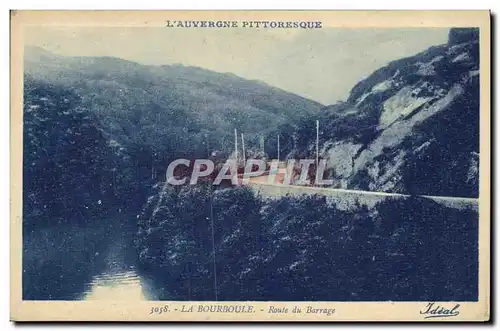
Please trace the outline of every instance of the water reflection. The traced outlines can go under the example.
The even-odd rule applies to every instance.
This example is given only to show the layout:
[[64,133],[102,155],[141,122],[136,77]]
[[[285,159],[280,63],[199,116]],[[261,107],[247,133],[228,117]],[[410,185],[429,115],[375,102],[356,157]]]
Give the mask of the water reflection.
[[82,297],[83,300],[97,300],[101,301],[108,300],[118,301],[131,300],[148,300],[148,298],[143,287],[141,278],[137,273],[134,267],[130,266],[127,270],[112,272],[105,272],[93,277],[87,289],[84,293]]
[[134,226],[124,226],[117,221],[118,225],[109,226],[105,223],[86,227],[68,226],[63,226],[34,231],[25,231],[23,243],[23,300],[111,300],[115,301],[134,300],[158,300],[159,296],[153,282],[139,272],[137,268],[137,256],[133,243]]

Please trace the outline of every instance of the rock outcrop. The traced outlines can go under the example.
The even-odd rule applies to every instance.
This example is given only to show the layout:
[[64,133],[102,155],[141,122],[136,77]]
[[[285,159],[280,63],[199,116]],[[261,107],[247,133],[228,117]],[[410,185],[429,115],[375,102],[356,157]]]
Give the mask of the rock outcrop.
[[[334,178],[334,187],[399,193],[469,197],[478,197],[479,137],[479,31],[475,29],[451,29],[448,44],[433,47],[415,56],[395,61],[377,71],[354,87],[345,103],[327,107],[322,117],[322,157],[327,159],[330,173]],[[305,149],[312,153],[314,142],[310,139]]]

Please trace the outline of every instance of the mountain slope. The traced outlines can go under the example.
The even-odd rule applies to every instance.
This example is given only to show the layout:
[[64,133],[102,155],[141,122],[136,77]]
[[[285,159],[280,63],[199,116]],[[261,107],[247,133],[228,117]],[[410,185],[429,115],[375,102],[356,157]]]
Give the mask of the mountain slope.
[[215,151],[227,156],[234,148],[234,129],[244,132],[247,150],[257,146],[260,134],[266,135],[275,132],[280,124],[289,122],[303,114],[315,114],[322,106],[317,103],[259,82],[246,80],[230,74],[221,74],[198,68],[178,66],[147,66],[114,58],[67,57],[57,56],[42,49],[28,47],[25,51],[24,102],[24,213],[27,225],[51,225],[59,223],[84,222],[90,218],[117,219],[116,214],[135,214],[143,203],[151,184],[164,179],[166,168],[171,160],[181,157],[192,159],[206,156]]
[[[322,157],[328,160],[329,173],[334,179],[334,187],[401,193],[477,197],[478,192],[479,134],[479,33],[477,29],[451,29],[448,44],[431,48],[415,56],[395,61],[375,72],[353,88],[347,102],[327,107],[319,117],[322,130],[320,141]],[[306,119],[306,123],[301,124],[294,136],[295,147],[291,155],[312,155],[315,141],[310,133],[312,119]]]
[[58,56],[36,48],[25,48],[25,73],[33,79],[64,86],[74,91],[82,97],[82,102],[89,110],[97,115],[103,125],[114,136],[123,143],[134,142],[156,147],[155,151],[170,155],[193,157],[207,155],[207,140],[211,150],[231,151],[233,144],[233,132],[235,128],[244,133],[248,147],[257,146],[260,134],[267,136],[279,125],[298,118],[301,114],[314,114],[322,107],[320,104],[256,81],[249,81],[231,74],[222,74],[199,68],[179,65],[165,66],[147,66],[111,57],[68,57]]

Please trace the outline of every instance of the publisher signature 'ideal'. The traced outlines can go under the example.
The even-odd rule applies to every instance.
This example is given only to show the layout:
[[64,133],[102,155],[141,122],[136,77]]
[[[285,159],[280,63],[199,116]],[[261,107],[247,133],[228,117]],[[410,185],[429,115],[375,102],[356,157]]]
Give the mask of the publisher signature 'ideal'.
[[429,318],[444,317],[451,317],[459,315],[460,312],[458,310],[461,304],[457,304],[452,308],[451,309],[440,305],[436,305],[435,302],[429,302],[426,307],[425,311],[420,311],[420,315],[425,315],[425,319]]

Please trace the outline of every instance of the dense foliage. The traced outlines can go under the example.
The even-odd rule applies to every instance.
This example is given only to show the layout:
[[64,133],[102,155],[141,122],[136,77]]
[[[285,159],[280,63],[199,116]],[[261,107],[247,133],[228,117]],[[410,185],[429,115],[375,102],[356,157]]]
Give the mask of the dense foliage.
[[218,73],[200,68],[178,65],[148,66],[116,58],[104,57],[71,57],[57,56],[41,49],[28,47],[25,52],[25,71],[35,78],[52,84],[65,86],[81,96],[81,102],[97,119],[105,131],[115,140],[126,148],[132,145],[141,146],[145,155],[139,158],[151,168],[155,168],[153,175],[158,181],[162,177],[170,160],[182,157],[190,159],[205,157],[215,151],[227,155],[234,151],[234,128],[245,135],[246,150],[260,147],[260,138],[264,138],[266,149],[275,152],[276,127],[291,122],[305,115],[317,113],[323,105],[268,85],[262,82],[247,80],[228,73]]
[[130,145],[127,150],[102,129],[95,115],[82,104],[82,97],[70,89],[36,80],[26,75],[24,84],[23,155],[23,205],[24,225],[29,228],[36,226],[41,227],[62,224],[81,224],[90,219],[98,219],[109,220],[120,214],[125,214],[137,210],[145,199],[144,192],[148,191],[151,168],[149,164],[145,167],[141,165],[143,161],[141,153],[147,146]]
[[164,282],[160,285],[167,289],[162,299],[189,300],[213,300],[215,296],[211,223],[213,220],[218,300],[225,300],[415,300],[477,300],[477,212],[450,208],[422,198],[392,199],[381,202],[372,209],[360,205],[352,211],[340,210],[323,196],[288,196],[273,200],[264,200],[247,188],[237,188],[213,191],[208,187],[185,187],[176,191],[169,187],[162,188],[158,198],[152,197],[140,220],[140,228],[137,241],[142,268]]

